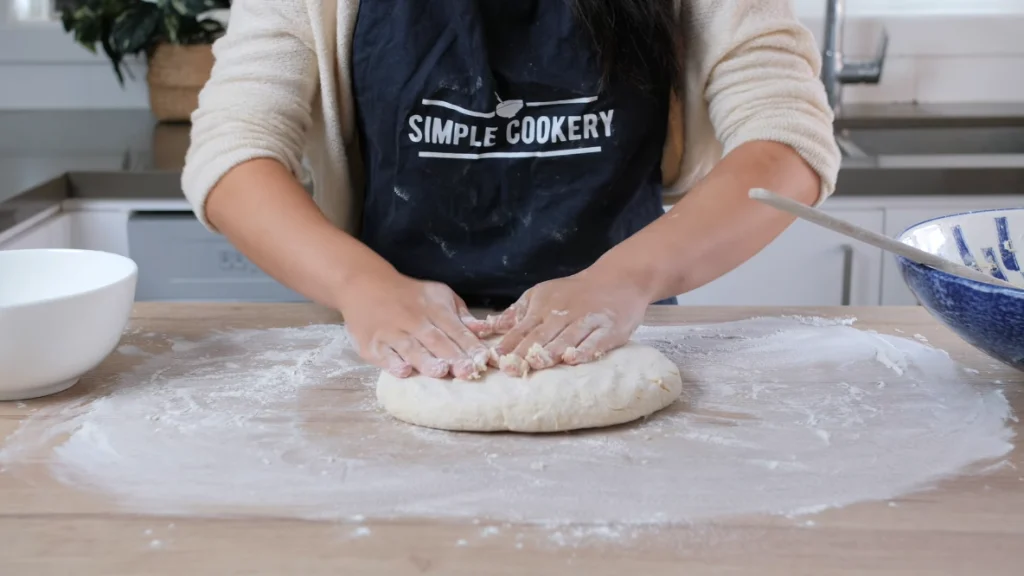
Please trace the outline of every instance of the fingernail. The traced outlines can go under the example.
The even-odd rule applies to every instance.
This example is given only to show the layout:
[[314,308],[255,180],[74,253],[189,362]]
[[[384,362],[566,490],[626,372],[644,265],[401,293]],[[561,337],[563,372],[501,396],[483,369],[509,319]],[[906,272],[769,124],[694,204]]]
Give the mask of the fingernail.
[[472,359],[464,359],[456,362],[452,368],[452,375],[459,379],[473,380],[480,378],[480,372],[475,365]]
[[410,376],[412,372],[412,367],[408,364],[397,364],[390,367],[388,371],[394,376],[400,378],[406,378]]
[[449,363],[443,360],[437,359],[428,369],[428,371],[431,376],[437,378],[441,378],[447,375],[451,367]]

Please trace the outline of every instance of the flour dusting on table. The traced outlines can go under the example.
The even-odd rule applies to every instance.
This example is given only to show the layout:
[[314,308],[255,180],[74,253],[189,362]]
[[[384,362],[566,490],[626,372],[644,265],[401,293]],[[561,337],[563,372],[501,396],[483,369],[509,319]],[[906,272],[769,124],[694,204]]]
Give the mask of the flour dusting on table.
[[373,390],[377,372],[359,360],[343,328],[332,326],[223,332],[197,342],[174,341],[163,354],[138,356],[139,365],[83,398],[42,409],[28,418],[0,451],[0,464],[16,474],[20,464],[46,459],[55,478],[67,485],[108,494],[131,512],[174,515],[270,514],[313,519],[428,517],[530,523],[550,528],[553,540],[587,536],[620,538],[637,527],[697,523],[746,514],[801,515],[869,500],[885,501],[1001,458],[1012,449],[1009,404],[997,389],[974,384],[947,354],[918,341],[854,329],[849,321],[795,318],[764,318],[702,326],[640,328],[635,339],[662,349],[681,369],[685,389],[679,402],[645,420],[609,429],[545,435],[451,433],[412,426],[391,419],[376,406]]

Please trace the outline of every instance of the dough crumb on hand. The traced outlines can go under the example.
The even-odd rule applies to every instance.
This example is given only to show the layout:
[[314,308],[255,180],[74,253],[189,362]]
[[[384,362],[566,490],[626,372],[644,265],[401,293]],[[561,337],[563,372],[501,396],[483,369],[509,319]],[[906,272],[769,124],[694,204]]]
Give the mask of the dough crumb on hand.
[[501,315],[490,314],[486,316],[485,320],[488,330],[488,334],[492,334],[496,331]]
[[547,350],[538,343],[535,342],[528,350],[525,359],[528,364],[535,369],[540,369],[550,367],[555,364],[555,360]]
[[510,370],[519,377],[525,377],[530,369],[530,365],[526,360],[514,353],[502,355],[499,361],[499,369],[503,372],[509,373]]
[[479,378],[480,375],[488,370],[489,365],[488,364],[493,352],[488,349],[483,349],[473,354],[472,360],[474,371],[474,378]]
[[495,347],[491,346],[488,350],[489,357],[488,358],[490,365],[496,366],[496,367],[500,365],[500,355]]
[[574,364],[577,360],[579,353],[577,348],[573,346],[568,346],[562,355],[562,361],[567,364]]

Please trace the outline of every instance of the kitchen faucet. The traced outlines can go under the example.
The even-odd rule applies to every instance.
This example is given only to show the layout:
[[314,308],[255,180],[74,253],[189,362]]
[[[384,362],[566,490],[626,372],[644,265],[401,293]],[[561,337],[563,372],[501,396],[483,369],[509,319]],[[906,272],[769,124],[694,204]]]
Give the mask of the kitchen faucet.
[[829,105],[837,116],[840,110],[842,87],[846,84],[876,84],[880,81],[886,56],[889,38],[887,32],[884,28],[875,60],[846,62],[843,52],[843,30],[845,18],[845,0],[826,0],[826,11],[821,79],[824,83]]

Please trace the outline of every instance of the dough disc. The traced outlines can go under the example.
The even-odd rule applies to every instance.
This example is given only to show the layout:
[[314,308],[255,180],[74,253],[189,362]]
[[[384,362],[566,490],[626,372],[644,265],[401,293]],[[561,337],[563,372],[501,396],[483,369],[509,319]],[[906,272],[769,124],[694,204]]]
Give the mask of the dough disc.
[[403,380],[382,371],[377,383],[377,399],[392,416],[408,423],[438,429],[465,431],[506,431],[540,433],[608,426],[624,423],[652,414],[675,401],[683,391],[680,372],[676,365],[657,349],[631,341],[594,362],[576,366],[562,365],[528,374],[525,378],[512,377],[492,368],[480,380],[439,379],[417,375]]

